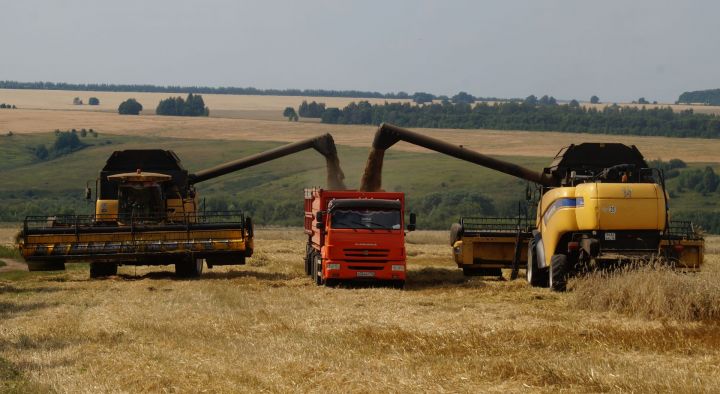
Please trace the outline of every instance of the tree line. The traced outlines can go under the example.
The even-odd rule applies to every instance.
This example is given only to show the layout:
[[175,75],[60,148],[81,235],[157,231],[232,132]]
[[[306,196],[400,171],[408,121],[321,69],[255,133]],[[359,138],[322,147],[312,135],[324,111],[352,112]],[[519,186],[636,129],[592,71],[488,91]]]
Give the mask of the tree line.
[[439,104],[413,105],[409,103],[397,103],[371,104],[367,101],[353,102],[342,108],[326,108],[321,119],[323,123],[338,124],[378,124],[386,122],[406,127],[517,130],[540,131],[580,132],[589,133],[683,137],[720,138],[720,118],[712,114],[696,114],[691,109],[675,112],[670,107],[652,108],[611,105],[600,109],[582,107],[575,101],[567,105],[559,105],[553,97],[544,96],[539,99],[533,95],[520,102],[483,103],[475,104],[443,102]]
[[[201,95],[189,93],[186,99],[179,97],[171,97],[161,100],[156,108],[156,115],[173,116],[209,116],[209,109],[205,104]],[[118,113],[122,115],[138,115],[143,109],[143,105],[133,98],[131,98],[122,102],[118,108]]]
[[720,89],[708,89],[710,90],[691,91],[682,93],[679,97],[677,103],[691,104],[692,103],[700,103],[708,105],[720,105]]

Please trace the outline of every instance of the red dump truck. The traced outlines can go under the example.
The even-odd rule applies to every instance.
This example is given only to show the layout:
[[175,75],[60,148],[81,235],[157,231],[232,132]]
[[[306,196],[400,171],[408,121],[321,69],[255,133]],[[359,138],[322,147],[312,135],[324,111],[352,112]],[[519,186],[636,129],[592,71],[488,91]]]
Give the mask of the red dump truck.
[[415,215],[411,213],[406,229],[404,222],[404,193],[388,192],[364,192],[353,190],[325,190],[317,188],[305,189],[305,232],[308,236],[305,261],[305,272],[319,285],[333,286],[346,281],[372,281],[385,282],[399,288],[404,286],[406,274],[405,230],[412,232],[415,228]]

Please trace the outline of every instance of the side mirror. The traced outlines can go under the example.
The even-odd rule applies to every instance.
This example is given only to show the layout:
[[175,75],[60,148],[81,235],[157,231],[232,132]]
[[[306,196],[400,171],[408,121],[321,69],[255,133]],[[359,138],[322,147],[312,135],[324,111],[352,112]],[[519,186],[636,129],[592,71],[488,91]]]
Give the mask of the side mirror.
[[316,222],[317,220],[316,227],[318,229],[323,229],[324,227],[324,220],[325,212],[323,211],[318,211],[316,214]]
[[90,187],[86,187],[85,192],[85,199],[87,200],[91,200],[92,196],[92,189]]
[[416,214],[414,213],[410,213],[409,216],[409,222],[406,227],[407,227],[407,231],[415,231],[416,229]]

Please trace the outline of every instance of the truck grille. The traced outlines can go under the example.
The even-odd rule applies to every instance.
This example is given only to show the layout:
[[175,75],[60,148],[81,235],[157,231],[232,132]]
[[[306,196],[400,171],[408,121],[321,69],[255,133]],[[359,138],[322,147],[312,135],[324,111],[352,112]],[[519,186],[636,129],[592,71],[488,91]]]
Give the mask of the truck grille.
[[363,249],[357,248],[359,249],[344,249],[345,256],[350,257],[387,257],[389,254],[389,249]]

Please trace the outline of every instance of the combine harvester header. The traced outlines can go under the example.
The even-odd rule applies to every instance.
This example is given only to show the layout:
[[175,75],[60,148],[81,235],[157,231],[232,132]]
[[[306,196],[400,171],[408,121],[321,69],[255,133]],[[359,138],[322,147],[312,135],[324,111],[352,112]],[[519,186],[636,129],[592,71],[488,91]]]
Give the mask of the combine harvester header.
[[[62,270],[66,261],[89,261],[91,278],[116,274],[118,265],[174,265],[179,276],[192,277],[200,275],[205,261],[208,266],[243,264],[253,251],[253,221],[241,211],[225,212],[207,212],[201,209],[195,184],[312,148],[326,157],[329,187],[344,189],[343,176],[332,135],[326,134],[320,136],[293,143],[194,173],[189,173],[182,165],[178,156],[172,151],[154,149],[117,151],[112,154],[101,171],[96,186],[95,215],[26,217],[19,241],[20,251],[31,270]],[[92,199],[92,190],[88,186],[85,198]]]

